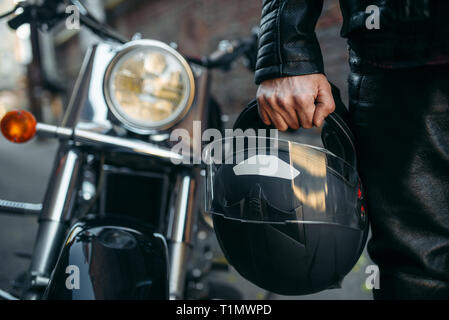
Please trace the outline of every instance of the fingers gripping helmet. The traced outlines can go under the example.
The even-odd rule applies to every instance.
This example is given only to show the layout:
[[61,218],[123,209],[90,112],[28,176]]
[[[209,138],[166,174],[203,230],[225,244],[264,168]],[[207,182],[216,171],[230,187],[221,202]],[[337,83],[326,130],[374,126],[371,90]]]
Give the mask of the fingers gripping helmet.
[[[356,159],[353,138],[345,122],[336,112],[327,117],[322,127],[277,133],[273,131],[269,134],[258,129],[273,129],[263,124],[258,115],[256,102],[252,101],[240,115],[234,126],[234,136],[215,141],[207,146],[205,151],[207,188],[206,205],[213,218],[214,227],[220,245],[228,261],[242,276],[262,288],[275,293],[289,295],[308,294],[338,286],[344,277],[353,267],[362,253],[369,232],[362,187],[356,169]],[[344,116],[345,108],[335,87],[333,89],[338,112]]]

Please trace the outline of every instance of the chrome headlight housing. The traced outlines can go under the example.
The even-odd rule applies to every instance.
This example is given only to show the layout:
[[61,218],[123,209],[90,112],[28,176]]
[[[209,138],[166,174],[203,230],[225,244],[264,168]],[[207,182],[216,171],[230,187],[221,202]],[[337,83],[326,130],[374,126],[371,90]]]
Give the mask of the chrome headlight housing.
[[124,45],[112,60],[107,69],[104,81],[104,88],[106,100],[109,108],[113,114],[128,130],[141,134],[149,134],[161,129],[166,129],[171,127],[187,113],[193,101],[195,89],[192,71],[188,63],[176,50],[161,42],[153,40],[137,40]]

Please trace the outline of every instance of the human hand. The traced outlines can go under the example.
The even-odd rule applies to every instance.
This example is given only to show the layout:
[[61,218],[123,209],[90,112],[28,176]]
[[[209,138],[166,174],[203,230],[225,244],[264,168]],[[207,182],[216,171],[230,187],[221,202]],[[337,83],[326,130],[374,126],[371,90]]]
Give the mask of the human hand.
[[335,110],[335,105],[330,84],[327,79],[323,74],[311,74],[305,75],[279,78],[264,81],[260,85],[257,92],[257,98],[259,109],[259,114],[263,122],[267,125],[273,124],[278,130],[284,131],[289,128],[296,129],[300,127],[305,128],[312,128],[313,125],[319,127],[327,116]]

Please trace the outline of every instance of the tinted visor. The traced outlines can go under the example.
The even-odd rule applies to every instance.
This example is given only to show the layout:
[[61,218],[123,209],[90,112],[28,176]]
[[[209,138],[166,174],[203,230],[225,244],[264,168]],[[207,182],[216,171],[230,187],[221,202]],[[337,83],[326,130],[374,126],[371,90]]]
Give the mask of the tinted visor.
[[240,136],[218,140],[206,146],[204,158],[207,165],[206,178],[206,208],[208,212],[230,219],[256,223],[329,223],[362,230],[366,223],[363,201],[363,194],[357,172],[351,164],[327,150],[323,148],[282,140],[260,137],[248,137]]

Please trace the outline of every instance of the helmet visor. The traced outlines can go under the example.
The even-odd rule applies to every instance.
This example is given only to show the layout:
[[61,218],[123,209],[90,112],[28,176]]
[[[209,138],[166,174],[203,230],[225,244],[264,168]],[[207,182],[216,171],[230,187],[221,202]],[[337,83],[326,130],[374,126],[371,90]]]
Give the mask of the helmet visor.
[[334,224],[362,230],[366,224],[365,207],[363,203],[363,193],[356,169],[347,162],[324,148],[288,141],[263,137],[238,136],[217,140],[207,146],[204,152],[204,158],[206,165],[206,210],[212,214],[217,214],[229,219],[258,223],[321,223]]

